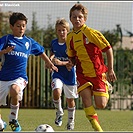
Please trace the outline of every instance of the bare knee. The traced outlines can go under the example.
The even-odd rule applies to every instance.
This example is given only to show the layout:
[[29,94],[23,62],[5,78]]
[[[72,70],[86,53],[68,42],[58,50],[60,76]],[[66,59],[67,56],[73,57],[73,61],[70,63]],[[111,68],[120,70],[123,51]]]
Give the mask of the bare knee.
[[61,90],[59,89],[54,89],[53,92],[53,99],[55,100],[59,100],[61,95]]
[[10,89],[10,93],[11,97],[15,97],[18,96],[20,89],[17,85],[12,85]]
[[66,98],[67,102],[69,108],[71,108],[75,107],[75,102],[73,98],[67,99],[69,98]]
[[101,103],[95,103],[96,107],[100,109],[104,109],[106,107],[107,103],[103,103],[105,102]]
[[108,100],[106,97],[96,96],[95,97],[95,103],[96,107],[100,109],[104,109],[106,107]]

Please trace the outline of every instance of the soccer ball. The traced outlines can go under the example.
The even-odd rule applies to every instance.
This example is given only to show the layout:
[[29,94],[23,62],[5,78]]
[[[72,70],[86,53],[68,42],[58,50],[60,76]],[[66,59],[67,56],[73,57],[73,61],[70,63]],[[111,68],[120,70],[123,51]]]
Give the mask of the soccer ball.
[[53,128],[49,125],[47,124],[42,124],[38,126],[35,130],[37,132],[54,132]]

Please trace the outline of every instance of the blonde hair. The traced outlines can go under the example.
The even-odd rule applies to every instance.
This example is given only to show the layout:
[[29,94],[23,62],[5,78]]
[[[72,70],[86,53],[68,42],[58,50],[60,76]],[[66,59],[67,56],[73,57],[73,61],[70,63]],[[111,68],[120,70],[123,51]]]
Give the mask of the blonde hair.
[[59,19],[56,21],[55,27],[55,30],[57,30],[57,26],[60,25],[61,25],[66,28],[68,32],[70,31],[70,27],[68,22],[63,18]]
[[88,11],[87,8],[82,5],[83,4],[78,3],[74,5],[70,10],[69,18],[71,18],[72,12],[76,10],[81,11],[84,16],[85,20],[87,20]]

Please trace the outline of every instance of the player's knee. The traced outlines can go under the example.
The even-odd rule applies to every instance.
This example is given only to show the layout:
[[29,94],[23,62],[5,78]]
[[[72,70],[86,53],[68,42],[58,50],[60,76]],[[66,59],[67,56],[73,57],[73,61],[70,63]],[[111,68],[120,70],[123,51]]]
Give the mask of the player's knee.
[[73,98],[68,99],[70,98],[66,98],[67,102],[69,108],[71,108],[75,107],[75,102]]
[[104,109],[106,107],[107,103],[105,102],[101,102],[103,103],[95,103],[96,107],[100,109]]
[[106,107],[108,100],[108,99],[109,98],[105,97],[96,96],[95,99],[95,104],[97,108],[102,109]]
[[18,89],[14,88],[11,87],[10,92],[11,97],[17,96],[19,92]]

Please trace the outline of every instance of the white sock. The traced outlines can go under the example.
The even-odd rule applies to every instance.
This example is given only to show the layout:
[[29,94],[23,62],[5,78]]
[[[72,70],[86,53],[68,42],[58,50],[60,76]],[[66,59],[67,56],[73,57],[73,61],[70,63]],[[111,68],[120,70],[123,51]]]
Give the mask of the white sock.
[[2,119],[0,117],[0,129],[1,131],[4,127],[4,124]]
[[75,116],[75,107],[71,108],[68,107],[68,123],[72,123],[73,122],[74,124]]
[[14,105],[10,104],[11,112],[10,110],[9,121],[11,121],[13,119],[17,120],[18,118],[19,104],[19,103],[16,105]]
[[54,105],[57,110],[58,111],[62,113],[63,113],[63,111],[61,103],[61,99],[57,100],[52,99],[54,100],[53,101]]

